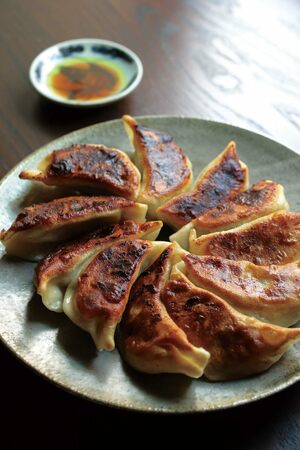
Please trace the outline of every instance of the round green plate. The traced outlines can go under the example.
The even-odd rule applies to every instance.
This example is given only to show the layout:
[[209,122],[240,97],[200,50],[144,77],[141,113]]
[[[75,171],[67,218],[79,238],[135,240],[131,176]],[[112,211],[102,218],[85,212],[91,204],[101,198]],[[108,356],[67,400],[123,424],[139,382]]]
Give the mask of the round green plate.
[[[261,375],[237,381],[212,383],[204,379],[194,380],[178,375],[146,375],[133,370],[122,362],[117,351],[97,353],[90,337],[70,322],[66,316],[47,311],[34,291],[33,278],[34,264],[5,256],[1,246],[0,257],[4,255],[0,261],[0,337],[13,353],[38,372],[59,386],[93,401],[112,406],[144,411],[163,412],[194,412],[227,408],[253,401],[279,391],[300,379],[300,343],[293,346],[276,365]],[[229,140],[236,140],[239,157],[249,166],[251,183],[263,178],[275,180],[285,186],[287,198],[293,211],[299,209],[299,187],[300,157],[289,149],[265,137],[233,126],[193,118],[173,117],[143,117],[138,119],[144,125],[166,131],[173,136],[191,159],[195,175],[224,148]],[[130,152],[130,146],[120,120],[95,125],[71,133],[52,142],[33,153],[16,166],[4,179],[0,187],[0,228],[7,228],[23,205],[47,197],[49,191],[44,187],[33,188],[30,182],[19,180],[18,175],[22,169],[33,168],[42,157],[54,149],[76,143],[101,143]]]

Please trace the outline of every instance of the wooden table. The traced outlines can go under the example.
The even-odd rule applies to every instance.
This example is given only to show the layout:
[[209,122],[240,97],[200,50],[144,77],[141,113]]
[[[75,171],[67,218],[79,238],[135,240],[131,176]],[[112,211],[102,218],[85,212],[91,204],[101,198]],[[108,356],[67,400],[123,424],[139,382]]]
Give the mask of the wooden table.
[[[120,117],[125,112],[133,115],[164,114],[195,116],[231,123],[271,136],[300,153],[300,58],[300,3],[296,0],[251,0],[164,0],[75,0],[71,1],[35,0],[2,0],[0,18],[1,59],[0,82],[0,176],[4,174],[27,154],[51,140],[72,130],[95,123]],[[121,424],[126,422],[128,443],[136,440],[136,427],[147,434],[147,442],[160,443],[158,431],[163,430],[165,435],[184,436],[187,443],[191,437],[200,447],[207,437],[211,446],[220,441],[223,448],[264,449],[284,449],[291,450],[300,448],[300,385],[295,385],[276,395],[253,404],[222,412],[180,417],[154,417],[114,410],[87,402],[61,391],[27,369],[1,345],[1,426],[0,447],[5,449],[20,448],[17,443],[22,443],[23,448],[32,448],[40,443],[40,448],[52,448],[59,443],[68,442],[68,448],[80,448],[96,439],[101,447],[103,434],[114,440]],[[29,83],[28,70],[33,57],[43,49],[57,42],[75,37],[93,37],[110,39],[123,43],[138,53],[143,61],[145,72],[143,80],[137,90],[126,99],[103,109],[71,110],[49,103],[34,92]],[[1,446],[1,441],[5,436],[9,439],[7,445]]]

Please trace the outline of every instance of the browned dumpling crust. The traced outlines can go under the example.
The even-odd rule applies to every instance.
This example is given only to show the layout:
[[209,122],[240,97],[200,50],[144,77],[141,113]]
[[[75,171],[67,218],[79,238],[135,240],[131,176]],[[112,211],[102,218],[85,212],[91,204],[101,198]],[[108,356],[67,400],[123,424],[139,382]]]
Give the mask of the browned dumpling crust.
[[227,231],[214,233],[196,238],[195,233],[191,232],[190,241],[190,251],[195,254],[204,255],[218,256],[232,260],[246,260],[258,265],[282,264],[286,264],[300,259],[300,213],[283,211],[279,211],[249,223]]
[[239,226],[279,210],[288,210],[289,206],[285,198],[283,186],[275,182],[268,180],[261,180],[253,185],[247,190],[207,211],[202,214],[170,236],[170,240],[178,242],[183,248],[188,248],[189,237],[190,231],[194,228],[198,237],[201,235],[229,229]]
[[143,224],[138,224],[132,221],[126,221],[123,223],[104,226],[81,238],[61,246],[57,249],[46,256],[36,267],[36,276],[35,281],[38,294],[41,295],[43,303],[48,309],[58,312],[62,312],[62,303],[64,294],[67,287],[74,277],[79,276],[80,271],[84,268],[95,254],[106,247],[115,243],[123,239],[142,239],[155,240],[162,226],[162,222],[158,221],[154,222],[147,222]]
[[124,240],[108,247],[98,253],[80,274],[79,278],[74,278],[73,282],[69,285],[64,298],[63,309],[67,316],[76,324],[91,334],[98,349],[113,350],[115,346],[114,339],[115,330],[122,317],[125,308],[128,301],[131,288],[140,273],[148,268],[169,244],[164,242],[154,242],[143,240]]
[[135,119],[125,114],[123,117],[125,127],[135,150],[135,156],[134,160],[142,175],[141,191],[138,197],[138,201],[148,204],[150,217],[156,217],[156,208],[172,197],[187,190],[191,184],[192,178],[191,164],[188,158],[170,135],[165,132],[152,129],[139,125]]
[[131,279],[139,264],[141,259],[146,253],[150,245],[147,241],[135,240],[133,241],[125,241],[113,247],[111,247],[99,253],[80,276],[77,287],[77,293],[76,300],[77,306],[82,315],[90,318],[102,312],[106,315],[111,317],[118,322],[125,307],[124,300],[128,299],[130,286],[128,283]]
[[165,221],[168,225],[174,229],[178,229],[197,217],[204,214],[204,213],[222,203],[222,204],[248,187],[248,170],[244,163],[239,161],[236,149],[236,144],[232,141],[227,146],[223,152],[216,158],[201,172],[197,181],[192,191],[178,196],[161,206],[157,211],[158,217]]
[[134,205],[134,202],[130,202],[125,199],[118,197],[114,197],[100,196],[96,197],[82,196],[75,196],[71,197],[67,197],[50,201],[51,202],[37,204],[24,208],[18,215],[16,219],[11,226],[9,230],[14,232],[21,231],[40,225],[47,226],[55,225],[58,223],[70,221],[94,213],[104,213],[119,208],[129,207]]
[[288,209],[288,205],[283,193],[283,186],[275,182],[267,180],[262,180],[252,185],[250,189],[243,191],[233,198],[209,210],[204,214],[194,219],[193,224],[197,231],[203,234],[213,231],[223,230],[229,227],[238,226],[245,222],[249,222],[258,218],[269,214],[278,210]]
[[165,305],[169,315],[186,334],[190,342],[194,345],[206,349],[211,356],[204,373],[210,380],[223,380],[244,377],[264,371],[277,361],[292,343],[300,339],[300,328],[284,328],[262,322],[252,317],[245,316],[235,310],[220,298],[210,292],[194,286],[181,274],[177,273],[168,283],[162,296],[162,300]]
[[70,186],[78,189],[85,188],[90,188],[94,192],[118,195],[131,200],[135,199],[139,191],[140,179],[140,175],[137,169],[125,153],[117,149],[95,144],[75,144],[70,147],[56,150],[46,157],[39,165],[39,170],[23,170],[19,175],[21,179],[28,179],[42,182],[48,185],[65,186]]
[[0,233],[0,238],[5,246],[7,253],[23,257],[26,259],[34,259],[40,256],[45,250],[46,247],[49,252],[49,244],[53,245],[91,230],[104,223],[117,223],[122,220],[131,219],[137,222],[144,222],[147,209],[147,206],[120,197],[104,196],[72,196],[53,200],[49,202],[37,204],[24,208],[19,214],[9,229]]
[[197,286],[210,291],[229,303],[236,309],[245,314],[254,316],[261,320],[284,326],[290,326],[300,321],[300,261],[284,265],[258,266],[247,261],[235,261],[213,256],[199,256],[188,254],[183,257],[185,273],[188,278]]
[[154,222],[147,222],[143,224],[139,224],[132,221],[125,221],[124,223],[105,226],[86,235],[81,238],[61,246],[54,251],[49,253],[47,256],[40,261],[36,268],[36,281],[39,285],[42,279],[52,277],[61,273],[70,268],[78,257],[92,249],[96,249],[107,243],[113,244],[116,240],[123,239],[127,239],[133,235],[140,236],[145,236],[151,240],[149,234],[154,232],[156,237],[162,226],[162,222],[158,221]]
[[173,260],[176,255],[176,249],[173,245],[168,247],[152,265],[148,270],[141,274],[132,289],[129,301],[121,323],[121,329],[120,348],[123,356],[130,365],[143,372],[152,373],[182,373],[196,379],[201,376],[209,358],[209,353],[190,344],[185,334],[169,316],[160,298],[161,293],[168,280]]

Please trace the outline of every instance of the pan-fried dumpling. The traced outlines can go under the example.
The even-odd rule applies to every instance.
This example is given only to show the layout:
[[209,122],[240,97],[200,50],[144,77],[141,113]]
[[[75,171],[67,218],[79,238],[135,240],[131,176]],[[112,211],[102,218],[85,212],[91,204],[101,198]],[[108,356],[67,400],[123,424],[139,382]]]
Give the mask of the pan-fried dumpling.
[[245,314],[253,316],[261,320],[284,326],[290,326],[300,321],[300,261],[283,265],[259,266],[247,261],[235,261],[213,256],[198,256],[187,254],[178,265],[188,278],[197,286],[210,291],[229,303],[236,309]]
[[77,144],[70,147],[56,150],[44,158],[40,163],[37,170],[23,170],[19,175],[21,179],[27,179],[42,182],[48,185],[63,186],[68,186],[79,189],[86,188],[93,192],[111,194],[121,196],[130,200],[135,200],[139,191],[140,179],[140,175],[137,169],[125,153],[117,149],[107,147],[103,145],[87,144]]
[[143,224],[138,224],[132,221],[127,221],[121,224],[115,224],[98,229],[80,239],[61,246],[57,249],[46,256],[37,266],[35,281],[38,294],[40,295],[45,306],[49,309],[56,312],[61,312],[63,299],[67,287],[74,277],[76,279],[84,268],[99,251],[123,239],[142,239],[155,240],[157,237],[162,226],[162,222],[158,221],[154,222],[147,222]]
[[162,300],[170,316],[175,322],[186,334],[192,345],[206,349],[211,356],[204,372],[205,376],[211,380],[223,380],[244,377],[264,371],[274,364],[288,348],[291,344],[300,339],[300,328],[285,328],[261,322],[253,317],[249,317],[238,312],[219,297],[190,283],[182,273],[175,270],[162,295]]
[[170,240],[178,242],[183,248],[188,248],[189,236],[191,229],[194,228],[198,237],[202,235],[233,228],[249,222],[278,210],[288,210],[289,206],[285,198],[283,186],[275,182],[267,180],[261,180],[253,185],[247,190],[205,212],[183,227],[170,237]]
[[134,161],[141,173],[142,177],[141,189],[137,200],[147,204],[149,217],[156,218],[156,209],[162,204],[174,196],[186,191],[190,186],[192,179],[191,163],[180,147],[175,142],[172,137],[163,131],[159,131],[144,127],[138,124],[135,119],[127,115],[123,116],[124,125],[130,140],[135,150],[135,156]]
[[90,333],[98,349],[113,350],[115,346],[114,339],[115,330],[123,315],[129,296],[131,288],[140,273],[147,269],[170,243],[164,242],[154,242],[143,240],[125,240],[100,251],[81,273],[78,279],[74,279],[68,287],[63,302],[63,311],[74,323]]
[[133,202],[120,197],[99,196],[97,197],[75,196],[56,199],[46,203],[37,204],[24,208],[19,214],[9,229],[0,233],[0,239],[5,247],[8,254],[17,256],[31,260],[37,260],[50,250],[56,243],[64,241],[95,228],[103,223],[117,223],[123,220],[133,220],[139,223],[144,223],[147,210],[147,206],[142,204]]
[[185,334],[169,316],[164,305],[160,299],[160,295],[169,278],[171,268],[177,257],[176,248],[173,244],[166,249],[147,271],[143,272],[132,288],[130,299],[121,323],[121,336],[119,348],[124,359],[133,367],[143,372],[150,373],[182,373],[193,378],[197,378],[201,376],[209,358],[209,353],[203,349],[194,346],[189,343]]
[[249,223],[227,231],[213,233],[196,238],[196,233],[193,229],[190,234],[190,252],[195,254],[202,255],[220,256],[232,260],[247,260],[257,265],[286,264],[300,259],[300,213],[279,211]]
[[192,191],[178,196],[161,206],[157,211],[157,216],[171,227],[176,230],[182,227],[200,215],[222,203],[244,190],[248,187],[248,169],[246,165],[238,159],[235,142],[230,142],[222,153],[215,158],[200,174]]

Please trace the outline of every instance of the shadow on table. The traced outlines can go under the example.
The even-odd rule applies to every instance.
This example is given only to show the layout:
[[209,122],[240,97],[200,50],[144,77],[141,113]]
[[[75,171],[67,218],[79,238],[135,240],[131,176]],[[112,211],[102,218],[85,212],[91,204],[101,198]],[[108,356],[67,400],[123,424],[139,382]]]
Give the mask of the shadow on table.
[[131,108],[131,101],[130,96],[115,103],[101,107],[89,108],[73,108],[51,102],[41,97],[33,104],[33,118],[37,125],[38,126],[48,131],[53,132],[58,136],[63,135],[74,130],[82,128],[89,125],[105,121],[119,118],[124,114],[130,112]]

